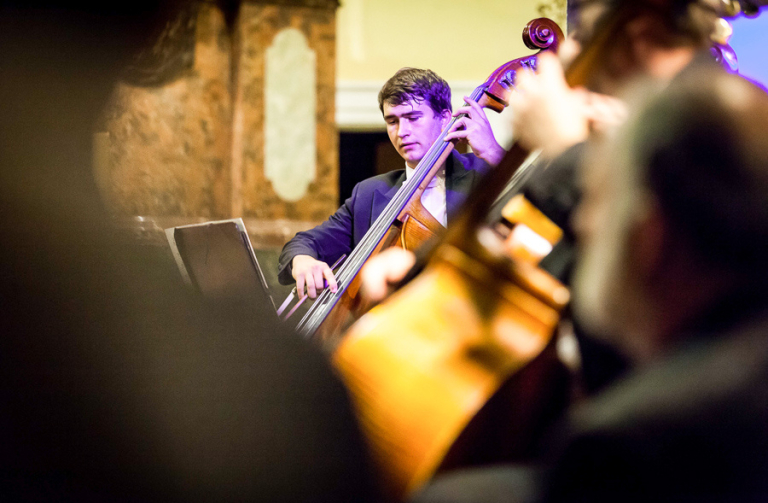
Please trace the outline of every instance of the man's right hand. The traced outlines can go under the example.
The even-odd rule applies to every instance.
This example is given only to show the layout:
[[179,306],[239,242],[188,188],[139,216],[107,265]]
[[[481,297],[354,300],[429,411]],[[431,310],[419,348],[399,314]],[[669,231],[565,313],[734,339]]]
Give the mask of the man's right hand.
[[306,294],[312,299],[316,298],[318,293],[324,289],[325,280],[333,293],[337,292],[337,283],[333,272],[327,263],[318,260],[308,255],[296,255],[292,261],[292,275],[295,280],[299,299],[303,299],[305,295],[305,285],[306,287]]

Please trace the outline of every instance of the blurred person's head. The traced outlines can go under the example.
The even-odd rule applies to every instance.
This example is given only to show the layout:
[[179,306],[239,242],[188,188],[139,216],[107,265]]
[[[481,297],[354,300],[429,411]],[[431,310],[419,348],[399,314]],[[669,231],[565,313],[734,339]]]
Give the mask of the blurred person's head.
[[174,14],[174,1],[124,0],[97,2],[0,1],[0,278],[0,492],[2,501],[117,502],[156,501],[361,501],[368,495],[366,460],[345,391],[323,356],[277,321],[267,302],[246,306],[211,306],[184,289],[176,265],[113,231],[101,206],[92,171],[92,141],[95,124],[123,70]]
[[565,53],[572,54],[604,37],[605,43],[599,57],[599,66],[588,83],[594,90],[610,94],[616,93],[629,80],[641,75],[668,80],[691,60],[696,52],[709,47],[718,17],[717,12],[706,2],[694,0],[580,0],[572,6],[569,24],[569,38],[564,47]]
[[582,321],[597,333],[618,335],[615,342],[638,359],[650,356],[672,343],[677,332],[729,294],[768,277],[768,136],[768,96],[757,87],[736,76],[707,69],[678,82],[649,102],[615,137],[603,138],[587,158],[583,176],[585,194],[575,219],[580,246],[573,304]]
[[39,210],[50,208],[55,216],[63,211],[86,211],[85,206],[95,202],[91,166],[92,135],[97,119],[121,73],[138,53],[161,31],[179,3],[172,0],[150,0],[102,2],[28,1],[0,1],[0,67],[3,75],[0,81],[0,153],[3,169],[0,173],[0,199],[14,202],[15,206]]

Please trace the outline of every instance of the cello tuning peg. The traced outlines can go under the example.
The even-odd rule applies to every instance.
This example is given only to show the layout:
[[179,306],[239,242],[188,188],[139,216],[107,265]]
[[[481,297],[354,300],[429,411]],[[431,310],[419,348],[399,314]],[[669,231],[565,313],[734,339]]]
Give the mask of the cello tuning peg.
[[510,89],[514,88],[514,84],[516,79],[516,70],[509,70],[499,82],[506,89]]

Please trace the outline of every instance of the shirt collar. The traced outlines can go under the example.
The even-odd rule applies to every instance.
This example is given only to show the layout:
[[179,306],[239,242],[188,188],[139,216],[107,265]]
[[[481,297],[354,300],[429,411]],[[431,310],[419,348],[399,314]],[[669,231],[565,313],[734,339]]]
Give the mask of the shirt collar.
[[[434,187],[439,185],[445,187],[445,165],[440,168],[436,174],[432,179],[427,187],[428,188]],[[405,166],[406,172],[406,180],[410,179],[414,172],[415,172],[415,168],[412,168],[406,164]]]

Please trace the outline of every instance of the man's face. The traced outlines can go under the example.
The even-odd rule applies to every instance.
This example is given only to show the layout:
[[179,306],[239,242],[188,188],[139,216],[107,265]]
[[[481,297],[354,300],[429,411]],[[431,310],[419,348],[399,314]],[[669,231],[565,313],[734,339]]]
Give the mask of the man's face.
[[449,121],[451,116],[450,111],[445,111],[440,115],[436,115],[425,100],[417,101],[411,100],[399,105],[383,104],[383,112],[389,138],[396,150],[406,161],[407,165],[413,168],[418,164],[438,137],[444,127]]

